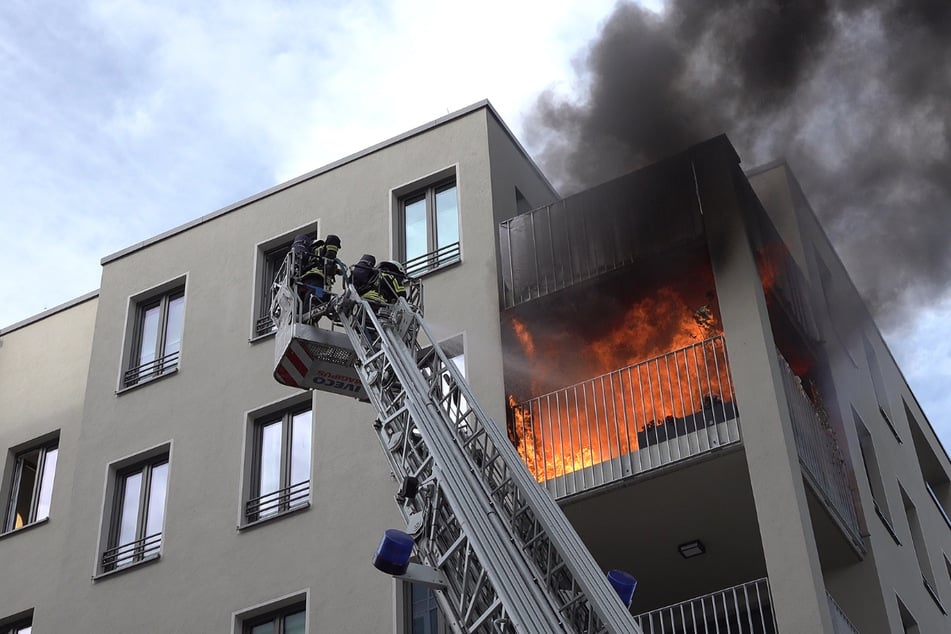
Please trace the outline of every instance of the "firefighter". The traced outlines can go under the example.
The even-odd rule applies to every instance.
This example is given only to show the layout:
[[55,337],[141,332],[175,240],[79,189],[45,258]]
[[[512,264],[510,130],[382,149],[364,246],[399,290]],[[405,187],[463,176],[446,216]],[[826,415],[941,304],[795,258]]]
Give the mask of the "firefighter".
[[379,266],[380,277],[379,288],[379,292],[384,303],[389,304],[393,304],[397,302],[400,297],[406,298],[405,276],[404,269],[400,263],[392,260],[383,261]]
[[373,303],[383,304],[383,299],[379,289],[380,280],[380,271],[376,267],[376,258],[371,254],[364,254],[356,264],[351,268],[351,279],[356,292],[363,298]]
[[310,307],[306,305],[315,299],[322,304],[330,300],[330,295],[337,271],[336,257],[341,245],[339,237],[333,234],[328,234],[325,240],[317,240],[312,243],[310,251],[301,264],[302,273],[299,280],[299,289],[301,298],[305,304],[305,311]]

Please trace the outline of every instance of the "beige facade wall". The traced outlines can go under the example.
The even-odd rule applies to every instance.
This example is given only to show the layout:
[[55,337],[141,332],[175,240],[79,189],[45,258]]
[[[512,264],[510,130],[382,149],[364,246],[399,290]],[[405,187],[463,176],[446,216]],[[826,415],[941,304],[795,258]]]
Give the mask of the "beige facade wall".
[[[500,366],[496,248],[496,220],[515,214],[515,206],[501,203],[517,187],[545,203],[555,194],[511,137],[501,132],[492,108],[480,104],[202,220],[104,260],[98,312],[78,315],[80,330],[86,324],[85,353],[68,406],[78,424],[61,446],[72,455],[71,477],[57,483],[57,497],[72,497],[68,527],[44,568],[56,567],[58,574],[46,577],[46,593],[35,593],[42,571],[13,594],[1,592],[0,617],[10,612],[5,604],[35,606],[35,631],[78,631],[229,632],[236,614],[287,596],[307,594],[309,632],[382,632],[394,630],[394,582],[368,565],[384,528],[402,527],[392,499],[396,488],[371,426],[376,414],[369,405],[316,391],[311,397],[314,422],[310,508],[241,531],[242,483],[247,481],[248,428],[253,412],[285,402],[300,402],[302,395],[273,381],[274,338],[253,336],[255,281],[261,269],[261,248],[304,229],[341,235],[341,259],[352,264],[363,253],[374,253],[379,260],[395,257],[394,219],[399,196],[433,175],[456,174],[462,262],[425,276],[426,316],[438,338],[464,336],[467,374],[491,414],[504,416]],[[105,576],[99,563],[113,506],[110,467],[158,446],[169,450],[170,464],[162,550],[158,560]],[[119,386],[133,335],[135,302],[153,289],[183,284],[186,290],[180,368],[175,372],[129,389]],[[23,349],[39,348],[44,334],[31,326],[21,336]],[[19,385],[7,384],[4,366],[3,403],[12,402]],[[28,552],[12,553],[9,565],[28,567]],[[3,429],[4,440],[22,435],[19,429]],[[9,357],[12,341],[0,353],[0,360]],[[50,402],[46,418],[59,418]],[[47,392],[29,388],[39,401]]]
[[4,572],[0,577],[0,619],[42,605],[56,605],[55,589],[62,561],[63,546],[73,528],[70,482],[77,463],[82,414],[98,299],[93,295],[76,302],[0,332],[0,481],[1,517],[5,518],[16,459],[14,448],[23,448],[42,438],[59,438],[59,450],[48,520],[0,536],[0,567]]

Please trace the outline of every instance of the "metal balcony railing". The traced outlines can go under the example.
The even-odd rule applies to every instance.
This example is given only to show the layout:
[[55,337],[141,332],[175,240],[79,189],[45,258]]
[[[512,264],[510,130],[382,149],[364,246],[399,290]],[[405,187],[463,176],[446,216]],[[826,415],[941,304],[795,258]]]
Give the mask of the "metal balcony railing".
[[245,514],[247,521],[251,522],[284,512],[307,504],[310,492],[310,481],[307,480],[254,498],[246,502]]
[[276,327],[270,314],[267,314],[256,319],[255,323],[254,334],[255,337],[262,337],[276,331]]
[[844,612],[831,595],[827,592],[827,596],[829,604],[834,634],[859,634],[857,628],[853,625]]
[[171,371],[177,368],[180,352],[176,351],[162,357],[129,369],[124,374],[123,380],[125,388],[134,385],[144,380],[156,377]]
[[619,480],[739,441],[738,416],[723,336],[717,336],[666,354],[512,406],[510,429],[519,452],[531,472],[555,497],[562,497]]
[[777,630],[772,606],[768,580],[763,578],[636,616],[635,620],[645,634],[775,634]]
[[436,250],[408,260],[404,264],[404,268],[407,275],[414,276],[460,260],[461,250],[460,242],[457,242],[441,247]]
[[102,557],[102,568],[105,573],[127,565],[158,555],[161,548],[162,538],[162,533],[160,532],[126,544],[122,544],[105,550]]
[[864,552],[859,524],[850,482],[849,473],[834,434],[805,391],[799,378],[794,374],[783,356],[777,351],[784,380],[784,388],[788,403],[800,463],[808,481],[818,496],[840,523],[855,548]]

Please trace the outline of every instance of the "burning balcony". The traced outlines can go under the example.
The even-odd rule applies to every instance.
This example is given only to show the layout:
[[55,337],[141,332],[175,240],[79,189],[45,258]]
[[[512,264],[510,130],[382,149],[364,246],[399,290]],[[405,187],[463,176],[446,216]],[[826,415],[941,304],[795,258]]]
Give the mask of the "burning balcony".
[[800,464],[806,480],[858,553],[864,552],[859,521],[855,505],[849,468],[844,457],[815,386],[809,385],[809,391],[781,353],[777,352],[784,381],[784,389],[788,404]]
[[[738,418],[712,270],[703,235],[665,252],[642,255],[635,262],[606,271],[556,291],[552,290],[510,308],[503,316],[506,388],[509,393],[509,435],[532,474],[559,498],[624,479],[739,441]],[[513,252],[521,253],[525,246],[515,242]]]
[[723,337],[716,336],[659,356],[520,403],[511,402],[510,434],[530,471],[558,498],[623,479],[739,441],[737,412]]

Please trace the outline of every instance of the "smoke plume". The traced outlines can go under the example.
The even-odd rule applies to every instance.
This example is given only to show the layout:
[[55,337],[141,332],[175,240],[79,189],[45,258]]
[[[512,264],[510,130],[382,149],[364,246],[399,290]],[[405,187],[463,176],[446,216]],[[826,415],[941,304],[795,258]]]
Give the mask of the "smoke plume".
[[626,1],[618,4],[581,60],[584,95],[570,99],[549,93],[541,96],[529,121],[529,141],[541,151],[540,160],[566,194],[609,179],[726,131],[747,168],[785,156],[879,323],[886,327],[902,323],[911,307],[948,293],[951,276],[951,3],[947,0],[669,0],[659,15]]

